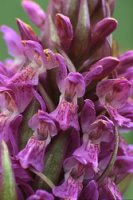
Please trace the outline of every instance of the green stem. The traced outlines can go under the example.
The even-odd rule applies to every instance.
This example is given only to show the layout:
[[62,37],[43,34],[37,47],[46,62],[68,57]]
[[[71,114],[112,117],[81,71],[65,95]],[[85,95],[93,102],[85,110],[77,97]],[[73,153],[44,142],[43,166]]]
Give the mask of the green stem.
[[40,172],[38,172],[32,168],[30,168],[31,171],[39,177],[40,177],[42,181],[46,183],[51,189],[55,186],[51,180],[46,176]]
[[47,107],[50,112],[52,112],[55,108],[55,107],[52,101],[45,90],[41,83],[39,83],[38,88],[41,95],[46,104]]
[[101,183],[105,177],[107,177],[110,173],[114,165],[116,158],[118,150],[119,140],[119,134],[117,130],[117,128],[115,128],[115,136],[114,141],[115,139],[114,148],[114,149],[110,160],[107,166],[103,172],[100,177],[99,176],[97,180],[99,184],[100,183]]
[[35,99],[33,99],[31,103],[25,111],[23,115],[23,119],[20,127],[21,132],[20,143],[20,148],[22,149],[26,144],[28,140],[32,135],[33,131],[32,130],[28,125],[28,122],[31,117],[36,113],[40,106],[37,100]]

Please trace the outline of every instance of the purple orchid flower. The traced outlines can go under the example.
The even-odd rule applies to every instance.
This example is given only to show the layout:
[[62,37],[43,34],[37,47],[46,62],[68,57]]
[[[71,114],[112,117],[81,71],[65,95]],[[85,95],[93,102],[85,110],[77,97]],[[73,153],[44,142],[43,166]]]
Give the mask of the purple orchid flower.
[[31,26],[17,18],[18,33],[6,25],[0,26],[10,57],[0,63],[0,192],[1,190],[0,199],[9,199],[9,193],[11,200],[52,200],[56,199],[83,200],[121,200],[122,196],[117,185],[127,176],[133,173],[133,147],[125,142],[121,135],[122,132],[133,130],[133,51],[131,50],[120,55],[114,48],[116,44],[112,39],[112,33],[117,27],[117,22],[112,16],[115,4],[115,0],[49,0],[47,11],[44,11],[37,3],[32,0],[23,0],[22,5],[30,20],[40,31],[40,35],[36,34]]

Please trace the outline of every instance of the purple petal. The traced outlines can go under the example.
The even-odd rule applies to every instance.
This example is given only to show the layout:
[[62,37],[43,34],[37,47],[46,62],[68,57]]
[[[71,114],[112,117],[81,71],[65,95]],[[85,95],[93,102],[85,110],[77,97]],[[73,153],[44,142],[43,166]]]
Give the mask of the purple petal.
[[41,107],[42,110],[45,111],[46,111],[46,105],[41,95],[35,90],[33,90],[33,94],[39,103]]
[[70,47],[71,42],[73,38],[73,28],[69,18],[66,16],[62,14],[57,14],[56,17],[56,24],[58,33],[62,44],[65,50],[68,51]]
[[59,123],[60,127],[62,130],[66,130],[71,127],[75,128],[78,132],[79,128],[78,118],[77,109],[77,105],[76,105],[73,103],[65,101],[67,100],[61,99],[59,104],[55,110],[51,113],[50,114],[53,118],[55,120]]
[[92,141],[88,141],[88,143],[87,144],[83,144],[82,146],[75,150],[73,154],[74,158],[84,165],[88,165],[90,167],[95,171],[93,172],[98,172],[98,159],[99,149],[99,145],[97,145],[90,142]]
[[130,145],[126,142],[124,138],[120,137],[119,141],[118,154],[116,155],[121,156],[125,156],[123,155],[128,156],[132,156],[133,154],[132,149],[130,149]]
[[[104,116],[100,116],[98,119],[91,124],[87,134],[88,134],[89,138],[94,142],[94,141],[99,144],[99,142],[104,141],[102,142],[107,142],[111,143],[110,142],[114,136],[114,125],[112,121],[106,117]],[[86,141],[86,138],[83,140]]]
[[1,115],[2,113],[2,112],[6,111],[6,116],[9,115],[10,117],[10,114],[14,114],[16,113],[17,115],[17,110],[16,103],[14,99],[14,95],[12,90],[8,88],[4,87],[0,87],[0,101]]
[[45,49],[43,52],[45,56],[45,60],[46,60],[44,64],[45,68],[48,70],[59,67],[60,66],[60,62],[59,57],[61,55],[52,52],[50,49]]
[[21,86],[25,85],[26,87],[26,85],[33,86],[38,84],[38,75],[32,67],[26,66],[28,67],[26,67],[20,71],[15,74],[15,75],[10,78],[12,79],[9,79],[8,83],[8,87],[10,85],[16,85]]
[[34,191],[33,190],[31,186],[30,187],[29,183],[18,181],[17,184],[17,195],[19,200],[24,200],[26,197],[26,199],[31,195],[32,195]]
[[71,156],[75,149],[77,149],[80,145],[80,132],[79,132],[74,129],[73,129],[70,135],[68,144],[67,153],[66,157],[67,157]]
[[128,51],[124,53],[119,56],[120,64],[119,62],[118,71],[120,73],[122,73],[128,69],[128,68],[133,66],[133,51],[131,50],[129,51]]
[[130,87],[131,86],[127,79],[123,78],[118,78],[116,79],[112,79],[104,80],[99,83],[98,83],[97,87],[96,92],[99,98],[101,104],[105,106],[109,105],[115,108],[121,108],[126,102],[129,95]]
[[42,189],[38,190],[34,193],[36,194],[31,195],[27,200],[54,200],[54,199],[53,195],[44,190],[40,190]]
[[133,159],[132,155],[128,156],[127,156],[123,155],[125,156],[118,156],[115,163],[114,170],[115,170],[114,172],[119,179],[120,176],[124,177],[126,174],[130,173],[133,174]]
[[38,41],[38,39],[32,28],[30,26],[19,19],[17,19],[17,23],[21,37],[22,40],[29,40]]
[[108,36],[116,29],[117,25],[117,21],[115,19],[111,18],[105,18],[103,19],[96,24],[93,30],[92,35],[92,44],[93,46],[97,43],[102,41]]
[[122,200],[122,197],[119,191],[118,190],[118,189],[114,182],[109,178],[108,177],[106,184],[103,184],[103,186],[100,191],[99,199],[103,199],[114,200],[118,199],[116,200]]
[[12,120],[9,127],[8,132],[10,138],[10,142],[12,146],[13,150],[13,153],[14,155],[18,153],[18,144],[19,132],[20,124],[22,120],[22,115],[19,115],[17,116],[13,119]]
[[118,109],[118,113],[124,117],[132,121],[130,122],[133,122],[133,103],[132,99],[129,99],[128,101],[122,108]]
[[24,169],[31,167],[35,168],[38,171],[42,171],[44,166],[44,155],[46,147],[47,146],[49,142],[46,140],[39,140],[33,136],[28,140],[28,141],[24,149],[23,149],[17,154],[17,158],[19,161],[21,165]]
[[67,69],[65,61],[63,57],[59,55],[57,57],[59,64],[59,68],[57,69],[57,73],[56,77],[57,83],[58,86],[60,91],[63,92],[63,87],[64,89],[63,84],[64,80],[67,76]]
[[21,57],[25,56],[24,55],[24,51],[23,46],[21,43],[21,39],[20,37],[14,30],[7,26],[2,26],[1,25],[0,30],[3,34],[3,37],[6,43],[8,50],[8,51],[11,56],[18,57],[16,56]]
[[43,111],[39,110],[37,114],[33,115],[34,116],[30,119],[29,124],[30,127],[41,136],[45,138],[45,140],[48,136],[52,136],[52,137],[56,135],[57,134],[57,130],[56,126],[54,122],[49,114]]
[[93,65],[91,66],[90,71],[86,73],[85,78],[86,85],[88,85],[92,82],[93,83],[92,81],[96,81],[100,80],[105,77],[107,76],[115,69],[119,62],[120,61],[116,58],[109,56],[110,57],[106,57],[98,61]]
[[4,116],[1,112],[0,117],[0,141],[3,140],[5,141],[8,147],[10,155],[14,155],[18,153],[18,129],[22,119],[22,116],[20,115],[16,117],[12,116],[10,117]]
[[32,179],[30,172],[26,169],[22,168],[22,167],[19,162],[15,157],[11,157],[12,161],[12,166],[14,170],[15,174],[15,178],[17,182],[21,181],[21,184],[23,182],[27,183],[25,182],[29,183],[27,182],[32,182],[33,181],[33,177]]
[[71,99],[71,97],[73,98],[74,96],[78,97],[82,97],[84,95],[85,91],[85,83],[83,77],[80,73],[76,72],[70,72],[64,81],[64,87],[65,97],[67,100],[67,94],[69,99],[69,96]]
[[72,168],[74,168],[79,165],[79,161],[78,161],[72,156],[67,158],[66,158],[63,164],[64,171],[67,173],[68,172],[72,170]]
[[82,185],[78,180],[74,180],[70,175],[63,183],[63,184],[59,186],[55,186],[52,191],[53,191],[53,194],[57,197],[63,198],[67,199],[67,198],[71,200],[77,200],[80,192],[81,192],[82,186]]
[[79,200],[98,200],[99,199],[99,195],[97,183],[93,180],[89,182],[86,187],[82,190]]
[[91,85],[89,84],[93,83],[93,81],[97,81],[97,78],[98,80],[100,76],[101,77],[102,72],[103,74],[103,66],[99,65],[99,66],[94,67],[96,68],[90,69],[90,71],[86,72],[85,75],[84,79],[85,79],[86,86]]
[[104,74],[108,75],[110,72],[114,70],[119,63],[119,60],[118,59],[114,57],[109,56],[101,59],[91,66],[91,70],[92,69],[99,65],[103,66]]
[[46,67],[45,66],[46,62],[46,58],[44,53],[43,50],[42,46],[38,43],[40,42],[34,41],[29,40],[27,41],[23,41],[23,43],[25,50],[25,55],[28,59],[30,62],[31,67],[35,69],[36,69],[37,73],[42,73],[46,71]]
[[17,105],[18,109],[20,113],[24,111],[31,101],[34,95],[33,94],[33,86],[36,86],[38,84],[38,80],[39,72],[30,66],[27,67],[18,72],[8,80],[6,84],[7,84],[8,88],[9,88],[13,91],[15,99],[15,101]]
[[127,118],[123,116],[118,113],[117,109],[114,108],[110,106],[108,106],[107,109],[111,117],[115,124],[119,126],[124,128],[133,129],[133,123],[130,118]]
[[22,3],[22,5],[25,11],[28,15],[31,21],[37,26],[42,29],[44,26],[45,21],[46,17],[46,15],[43,9],[35,2],[27,0],[23,0]]
[[96,118],[96,114],[94,104],[91,100],[87,99],[86,98],[85,103],[82,109],[81,114],[81,118],[80,116],[81,120],[81,124],[82,130],[85,135],[86,132],[87,134],[91,123],[93,123]]

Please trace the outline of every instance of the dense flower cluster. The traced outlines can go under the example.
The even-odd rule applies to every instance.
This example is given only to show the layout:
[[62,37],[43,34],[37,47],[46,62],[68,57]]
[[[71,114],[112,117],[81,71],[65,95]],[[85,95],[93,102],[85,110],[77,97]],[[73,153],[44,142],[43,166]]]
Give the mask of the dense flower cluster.
[[[0,158],[0,186],[2,191],[3,199],[5,199],[5,188],[12,186],[15,194],[9,199],[30,200],[52,200],[56,199],[75,200],[122,200],[122,195],[116,186],[129,174],[133,172],[133,148],[125,142],[121,135],[122,130],[125,131],[133,130],[133,92],[132,88],[133,84],[133,51],[129,51],[119,56],[116,46],[116,42],[112,40],[112,32],[117,28],[117,21],[111,17],[114,7],[115,0],[49,0],[48,9],[46,13],[37,3],[27,0],[23,0],[22,5],[29,18],[40,30],[40,36],[37,36],[31,27],[19,19],[17,19],[19,34],[9,27],[4,25],[0,27],[2,33],[7,46],[10,58],[0,63],[0,139],[1,143]],[[9,152],[7,158],[11,166],[10,170],[13,184],[7,185],[4,155],[5,147]]]

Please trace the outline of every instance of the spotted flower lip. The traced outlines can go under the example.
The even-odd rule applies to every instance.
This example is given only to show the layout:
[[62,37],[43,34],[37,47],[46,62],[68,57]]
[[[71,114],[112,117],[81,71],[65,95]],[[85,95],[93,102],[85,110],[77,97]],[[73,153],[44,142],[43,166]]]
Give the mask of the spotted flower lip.
[[46,149],[49,144],[51,140],[51,137],[54,137],[57,133],[57,129],[55,124],[50,115],[45,112],[40,110],[37,114],[33,115],[29,122],[29,126],[31,127],[34,132],[34,134],[29,140],[24,149],[23,149],[18,153],[17,158],[20,162],[21,166],[24,168],[32,167],[39,171],[42,171],[44,166],[44,156]]
[[55,186],[57,187],[53,188],[53,192],[55,196],[62,198],[68,198],[72,200],[76,200],[78,197],[80,191],[82,187],[83,186],[79,183],[81,182],[76,181],[70,176],[67,178],[66,176],[66,181],[60,186]]
[[61,99],[59,104],[57,108],[51,113],[51,115],[55,121],[56,120],[59,124],[61,129],[63,130],[67,130],[67,129],[72,127],[76,129],[77,130],[79,130],[79,125],[78,121],[77,112],[78,106],[73,103]]
[[88,143],[85,147],[84,145],[82,146],[73,153],[74,158],[80,162],[84,165],[88,165],[88,169],[89,167],[91,168],[95,171],[93,172],[98,172],[98,160],[99,146],[94,144],[90,142],[88,142]]
[[[48,4],[48,8],[45,12],[34,0],[22,0],[21,4],[32,23],[39,29],[38,34],[34,32],[33,28],[23,21],[17,18],[18,33],[11,28],[5,25],[0,26],[0,30],[7,47],[10,58],[0,62],[0,183],[1,199],[9,199],[9,190],[14,197],[10,200],[52,200],[56,199],[75,200],[122,200],[121,190],[116,186],[128,175],[133,173],[133,146],[125,142],[121,133],[133,130],[133,51],[131,50],[121,54],[115,49],[116,43],[112,38],[112,33],[117,27],[117,22],[112,16],[116,0],[50,0]],[[2,151],[4,143],[6,152]],[[11,176],[13,184],[8,180]]]
[[[76,128],[74,129],[79,130],[79,126],[77,112],[78,108],[77,103],[77,99],[80,97],[82,97],[85,91],[85,85],[83,77],[77,72],[72,72],[68,74],[62,82],[60,82],[59,83],[59,87],[61,92],[60,101],[57,108],[51,113],[51,115],[59,124],[61,129],[64,130],[65,130],[71,127]],[[60,83],[62,84],[61,86]]]
[[42,171],[43,169],[44,157],[45,149],[47,145],[47,141],[49,143],[48,141],[42,140],[38,140],[36,137],[32,136],[29,140],[25,148],[18,153],[17,158],[19,161],[22,167],[25,169],[29,167],[32,167],[39,171]]

